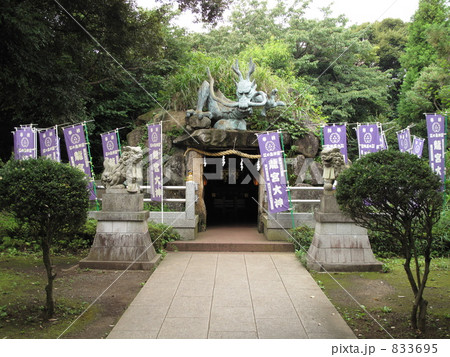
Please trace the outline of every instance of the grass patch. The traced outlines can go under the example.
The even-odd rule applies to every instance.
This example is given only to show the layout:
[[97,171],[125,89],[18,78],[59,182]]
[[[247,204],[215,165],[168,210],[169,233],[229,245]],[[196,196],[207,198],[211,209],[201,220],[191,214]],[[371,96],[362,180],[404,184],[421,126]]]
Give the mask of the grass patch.
[[[324,273],[310,272],[313,277],[355,333],[358,338],[389,338],[389,333],[395,338],[450,338],[450,308],[448,300],[450,281],[449,268],[450,258],[437,258],[432,260],[431,270],[424,297],[428,302],[427,330],[423,335],[411,329],[409,325],[409,317],[412,306],[413,295],[403,267],[403,259],[395,258],[381,259],[388,268],[388,273],[365,272],[343,273]],[[344,290],[348,291],[348,295]]]
[[[57,338],[67,327],[86,307],[88,303],[75,298],[60,297],[55,292],[56,304],[56,310],[55,317],[49,321],[43,321],[43,312],[45,301],[45,288],[47,280],[43,270],[42,258],[36,254],[14,256],[0,256],[0,338]],[[53,262],[60,270],[72,265],[80,259],[74,256],[61,256],[53,258]],[[74,332],[85,327],[95,316],[98,310],[94,307],[77,322]]]

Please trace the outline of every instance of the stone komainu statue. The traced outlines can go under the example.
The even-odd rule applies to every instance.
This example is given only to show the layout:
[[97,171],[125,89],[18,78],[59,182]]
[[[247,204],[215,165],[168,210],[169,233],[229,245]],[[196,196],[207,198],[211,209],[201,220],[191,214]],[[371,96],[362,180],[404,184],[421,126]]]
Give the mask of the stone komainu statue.
[[[262,109],[261,115],[265,115],[266,110],[279,106],[285,106],[284,102],[276,100],[277,90],[272,90],[270,99],[264,91],[257,91],[255,80],[251,81],[250,77],[255,70],[255,65],[250,59],[248,72],[245,78],[240,70],[237,59],[235,63],[232,67],[233,71],[238,75],[238,81],[236,81],[236,92],[237,100],[235,101],[226,98],[220,91],[214,92],[214,80],[208,67],[207,72],[210,81],[204,81],[198,92],[198,98],[196,110],[191,110],[187,111],[187,129],[192,130],[202,128],[210,128],[213,124],[213,128],[235,130],[246,130],[246,124],[245,119],[251,116],[253,112],[253,108],[258,107]],[[202,111],[206,104],[207,111]]]
[[343,170],[345,170],[348,166],[345,162],[344,157],[341,153],[339,148],[326,147],[321,151],[321,156],[323,167],[324,191],[332,191],[333,187],[336,183],[338,177]]
[[139,147],[124,146],[122,155],[117,164],[115,164],[113,159],[105,159],[104,164],[104,171],[101,177],[102,184],[108,189],[126,188],[128,192],[133,193],[139,192],[139,183],[142,179],[142,169],[139,165],[143,157],[142,149]]

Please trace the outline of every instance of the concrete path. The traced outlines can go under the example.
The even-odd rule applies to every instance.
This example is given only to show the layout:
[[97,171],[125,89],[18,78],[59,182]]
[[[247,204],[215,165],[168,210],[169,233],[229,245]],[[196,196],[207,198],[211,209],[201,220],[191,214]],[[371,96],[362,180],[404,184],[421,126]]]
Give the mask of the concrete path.
[[185,338],[195,339],[242,338],[302,338],[357,338],[306,270],[292,253],[227,253],[175,252],[167,255],[113,329],[107,338],[146,338],[150,339]]

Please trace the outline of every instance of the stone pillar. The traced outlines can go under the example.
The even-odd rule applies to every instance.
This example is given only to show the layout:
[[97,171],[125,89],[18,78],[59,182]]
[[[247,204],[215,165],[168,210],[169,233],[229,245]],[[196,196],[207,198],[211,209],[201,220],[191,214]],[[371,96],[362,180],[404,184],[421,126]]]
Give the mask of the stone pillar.
[[318,271],[380,271],[382,268],[382,264],[376,260],[372,252],[366,229],[358,226],[349,218],[343,215],[340,210],[333,192],[325,191],[321,199],[320,209],[314,213],[315,221],[315,232],[313,240],[308,252],[307,261],[308,268]]
[[206,206],[204,200],[204,195],[203,172],[203,155],[200,154],[194,151],[190,151],[188,154],[187,163],[187,170],[192,172],[193,176],[193,180],[197,185],[197,192],[198,198],[195,204],[195,211],[199,218],[199,231],[203,231],[206,229],[207,215]]
[[98,220],[96,235],[88,257],[79,262],[79,266],[82,268],[123,270],[128,268],[132,270],[149,270],[155,267],[161,256],[155,252],[148,230],[147,220],[149,216],[149,212],[143,210],[143,194],[139,193],[132,194],[128,193],[126,189],[109,189],[103,194],[102,201],[102,211],[92,212],[92,217]]
[[195,212],[196,192],[196,188],[197,184],[193,181],[186,181],[186,196],[185,194],[186,201],[185,205],[186,219],[190,219],[191,220],[195,219]]

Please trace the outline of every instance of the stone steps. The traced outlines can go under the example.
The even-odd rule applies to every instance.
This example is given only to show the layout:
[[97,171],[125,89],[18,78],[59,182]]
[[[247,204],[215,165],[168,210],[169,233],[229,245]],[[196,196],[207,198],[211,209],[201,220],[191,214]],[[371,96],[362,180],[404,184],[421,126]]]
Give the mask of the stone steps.
[[215,227],[209,228],[204,232],[200,232],[195,240],[187,240],[171,242],[167,245],[167,250],[172,251],[189,251],[212,252],[294,252],[294,245],[285,241],[268,241],[263,234],[258,232],[256,227],[237,226],[233,227],[227,227]]
[[188,251],[211,252],[294,252],[294,247],[291,243],[285,242],[240,242],[208,242],[186,241],[178,241],[167,244],[167,251]]

